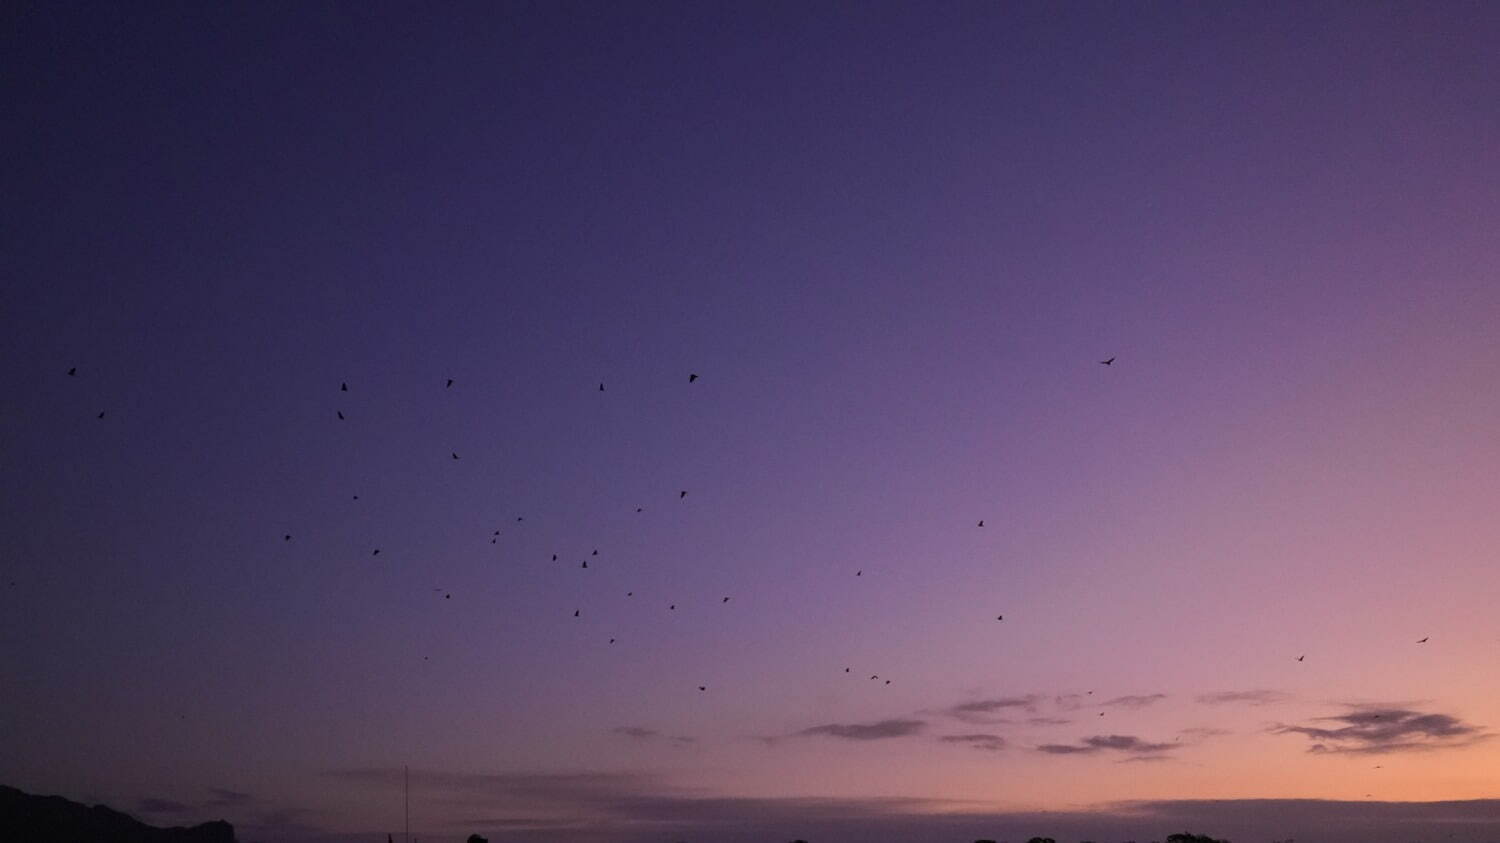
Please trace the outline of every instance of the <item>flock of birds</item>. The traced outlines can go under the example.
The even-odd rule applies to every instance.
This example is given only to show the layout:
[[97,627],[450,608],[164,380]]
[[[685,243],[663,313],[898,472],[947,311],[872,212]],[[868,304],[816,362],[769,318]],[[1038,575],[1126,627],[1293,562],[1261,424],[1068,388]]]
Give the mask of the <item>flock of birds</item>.
[[[1112,356],[1106,359],[1098,361],[1099,365],[1112,366],[1117,358]],[[688,384],[696,383],[701,377],[696,373],[688,373]],[[501,531],[496,529],[490,537],[491,544],[497,544]],[[451,389],[455,384],[455,378],[445,378],[444,389]],[[337,421],[347,420],[342,410],[335,409]],[[70,367],[66,376],[77,377],[78,367]],[[678,501],[688,497],[688,490],[678,490]],[[349,392],[348,382],[341,382],[339,388],[342,393]],[[434,592],[443,592],[445,600],[452,600],[452,594],[439,588]],[[582,610],[575,607],[572,618],[582,618]],[[106,411],[101,409],[95,418],[102,420],[106,417]],[[1416,644],[1427,644],[1431,636],[1423,636]],[[601,381],[598,385],[598,392],[606,392],[606,384]],[[731,597],[726,595],[721,598],[721,605],[730,603]],[[452,460],[460,460],[460,455],[455,451],[449,453]],[[293,541],[292,534],[284,533],[283,542]],[[871,674],[869,681],[878,681],[882,678],[877,674]],[[579,563],[582,569],[588,569],[588,558]],[[1303,663],[1307,654],[1300,654],[1294,660]],[[371,556],[380,556],[381,548],[372,549]],[[667,611],[675,611],[677,607],[674,602],[667,606]],[[981,518],[977,523],[977,528],[985,528],[985,521]],[[1004,622],[1004,614],[996,614],[995,621]],[[707,685],[697,685],[698,690],[705,693],[708,689]],[[856,569],[854,576],[862,577],[863,569]],[[852,667],[845,667],[843,671],[846,675],[852,672]],[[592,551],[591,557],[600,556],[597,548]],[[554,563],[560,559],[555,552],[551,557]],[[524,516],[516,516],[516,522],[524,522]],[[626,597],[634,597],[634,591],[626,591]],[[892,685],[892,679],[883,679],[885,685]],[[607,643],[614,644],[618,640],[612,636]],[[644,512],[644,507],[637,507],[635,511],[639,513]],[[1099,711],[1098,716],[1103,717],[1105,712]],[[13,581],[9,584],[13,587],[17,584]],[[359,500],[357,493],[352,499]]]

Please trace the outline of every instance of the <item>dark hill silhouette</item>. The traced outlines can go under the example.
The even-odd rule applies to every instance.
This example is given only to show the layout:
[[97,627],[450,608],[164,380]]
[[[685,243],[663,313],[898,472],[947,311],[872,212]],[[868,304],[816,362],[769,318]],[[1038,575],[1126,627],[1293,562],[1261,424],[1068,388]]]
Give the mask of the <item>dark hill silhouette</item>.
[[191,827],[158,828],[141,822],[128,815],[101,805],[91,807],[57,796],[32,795],[10,787],[0,786],[0,840],[33,843],[236,843],[232,825],[223,821],[214,821]]

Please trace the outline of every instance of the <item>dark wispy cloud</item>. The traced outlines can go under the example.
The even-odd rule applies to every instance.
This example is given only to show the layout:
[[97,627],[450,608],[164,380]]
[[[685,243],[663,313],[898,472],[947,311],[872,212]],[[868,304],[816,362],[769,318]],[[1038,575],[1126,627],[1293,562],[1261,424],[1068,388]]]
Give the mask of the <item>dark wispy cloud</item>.
[[175,815],[188,814],[195,810],[193,806],[172,800],[152,797],[139,799],[135,806],[137,811],[144,814],[165,815]]
[[664,734],[657,730],[647,728],[630,726],[621,726],[610,729],[611,733],[624,736],[641,741],[660,741],[680,745],[690,744],[696,742],[696,738],[685,736],[672,736]]
[[1120,735],[1099,735],[1085,738],[1075,744],[1044,744],[1036,747],[1037,751],[1054,755],[1088,754],[1110,751],[1139,756],[1160,755],[1174,748],[1173,744],[1148,742],[1134,736]]
[[1283,702],[1291,699],[1291,694],[1272,690],[1257,689],[1259,690],[1229,691],[1203,694],[1196,697],[1196,701],[1201,704],[1210,705],[1242,704],[1256,706],[1273,704]]
[[1278,734],[1302,734],[1312,741],[1308,752],[1372,754],[1427,751],[1467,746],[1492,737],[1481,728],[1448,714],[1426,713],[1402,707],[1374,705],[1352,705],[1346,714],[1317,718],[1305,725],[1278,725],[1269,730]]
[[1167,694],[1161,693],[1145,695],[1128,695],[1116,697],[1100,704],[1106,707],[1118,707],[1134,709],[1138,709],[1146,707],[1167,698]]
[[849,740],[864,741],[903,737],[918,734],[926,725],[926,721],[910,719],[889,719],[867,724],[828,724],[806,728],[794,734],[797,736],[826,736]]
[[254,797],[249,794],[221,788],[208,788],[213,797],[204,803],[205,807],[215,808],[234,807],[245,805],[254,801]]
[[942,709],[940,713],[965,722],[990,725],[1008,723],[999,713],[1014,710],[1034,713],[1042,698],[1036,694],[1016,697],[1005,697],[975,700],[961,703]]
[[1001,736],[985,733],[975,733],[971,734],[947,735],[937,738],[940,742],[966,745],[978,750],[993,751],[998,751],[1004,748],[1006,742]]
[[1087,696],[1075,693],[1065,694],[1057,695],[1052,698],[1053,705],[1060,711],[1075,711],[1082,707],[1087,701]]
[[1215,737],[1226,736],[1233,733],[1230,730],[1212,727],[1190,727],[1179,730],[1178,734],[1183,737],[1193,740],[1200,740]]
[[1029,718],[1024,722],[1028,725],[1035,726],[1057,726],[1071,724],[1073,719],[1039,716]]

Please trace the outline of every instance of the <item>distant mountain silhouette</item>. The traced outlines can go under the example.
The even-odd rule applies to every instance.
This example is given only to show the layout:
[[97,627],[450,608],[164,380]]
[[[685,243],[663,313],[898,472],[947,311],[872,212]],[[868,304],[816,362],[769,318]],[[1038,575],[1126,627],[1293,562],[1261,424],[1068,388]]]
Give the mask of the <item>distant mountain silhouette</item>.
[[33,843],[236,843],[232,825],[221,820],[190,827],[157,828],[141,822],[128,815],[101,805],[91,807],[57,796],[38,796],[0,785],[0,840]]

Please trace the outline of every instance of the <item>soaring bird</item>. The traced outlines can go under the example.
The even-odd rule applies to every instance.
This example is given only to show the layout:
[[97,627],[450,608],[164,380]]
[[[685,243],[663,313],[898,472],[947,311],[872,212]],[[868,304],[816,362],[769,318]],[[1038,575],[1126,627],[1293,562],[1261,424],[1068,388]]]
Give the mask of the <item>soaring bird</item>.
[[353,495],[353,500],[358,500],[359,498],[359,496],[357,495]]
[[98,420],[99,419],[103,419],[105,415],[105,411],[100,411],[97,415]]
[[887,685],[891,684],[891,680],[888,679],[884,681],[884,684]]
[[458,460],[459,456],[455,452],[451,452],[451,456],[453,460]]
[[284,541],[290,541],[292,537],[290,534],[285,534],[284,537]]
[[984,522],[985,521],[981,520],[978,523],[978,527],[980,527],[981,528],[985,526]]
[[669,604],[669,610],[675,610],[675,604],[671,604],[670,606]]
[[341,382],[340,391],[344,392],[348,392],[347,383],[345,382]]
[[1003,621],[1003,615],[999,615],[998,617],[997,615],[997,621]]
[[642,507],[637,507],[635,511],[638,513],[644,512]]
[[580,616],[581,610],[575,610],[574,616],[575,618]]
[[1416,643],[1420,644],[1425,643],[1429,641],[1430,636],[1427,636],[1417,641]]
[[683,491],[680,491],[679,499],[683,499],[687,495],[687,491],[685,490],[681,490]]
[[629,597],[633,596],[633,591],[629,591],[628,593],[627,591],[627,597]]
[[730,601],[730,597],[726,596],[722,598],[722,603],[726,603]]
[[846,667],[844,670],[845,673],[850,673],[851,669],[852,668]]
[[706,691],[706,686],[698,686],[699,691]]
[[68,376],[76,376],[76,367],[72,367],[67,371]]
[[873,675],[869,678],[872,680],[875,680],[879,678],[878,675]]
[[595,556],[599,555],[598,549],[594,549],[591,555]]
[[581,565],[582,568],[587,569],[588,567],[587,560],[584,560]]
[[451,594],[445,594],[445,599],[450,599],[451,601]]
[[493,531],[492,535],[496,536],[500,535],[501,531],[497,529],[497,530]]
[[610,638],[609,641],[610,644],[612,644],[616,642],[616,639],[614,638]]
[[557,561],[558,559],[558,555],[554,553],[553,555],[552,553],[552,561]]
[[344,420],[345,418],[341,411],[336,411],[337,417],[340,420]]
[[1100,361],[1100,365],[1112,365],[1116,358],[1112,357],[1106,360]]
[[857,577],[862,576],[862,570],[858,570],[856,573],[856,575]]
[[604,393],[605,389],[605,385],[601,382],[599,385],[599,391]]
[[373,556],[378,556],[380,552],[378,548],[373,550],[372,555]]
[[1304,661],[1305,657],[1305,654],[1301,655],[1299,655],[1296,660],[1300,662]]
[[696,374],[690,374],[689,379],[689,383],[693,383],[700,377]]
[[455,381],[451,378],[446,379],[446,384],[445,388],[451,388],[454,382]]

